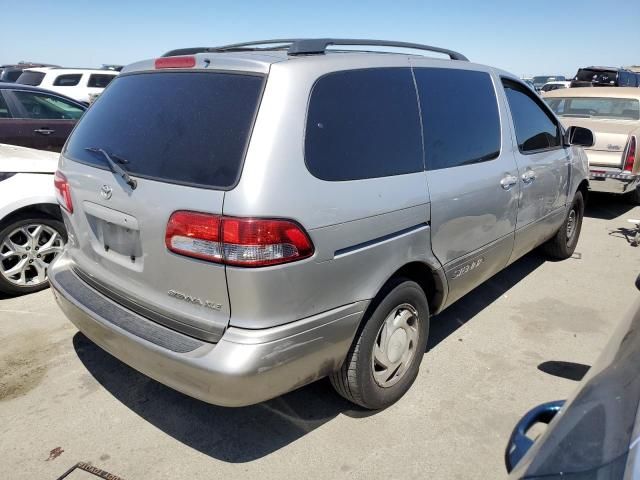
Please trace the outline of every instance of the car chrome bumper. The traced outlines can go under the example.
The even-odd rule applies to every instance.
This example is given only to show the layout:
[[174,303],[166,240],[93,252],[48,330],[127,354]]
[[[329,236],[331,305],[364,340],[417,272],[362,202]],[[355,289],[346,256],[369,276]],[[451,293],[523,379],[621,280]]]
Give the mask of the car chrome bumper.
[[78,329],[100,347],[125,363],[148,376],[172,388],[209,403],[225,406],[245,406],[261,402],[295,389],[327,375],[339,368],[346,355],[368,302],[356,302],[312,317],[269,329],[251,330],[229,327],[217,344],[204,342],[166,328],[126,309],[88,286],[73,271],[68,257],[62,254],[49,269],[49,278],[55,298],[65,314]]
[[632,192],[640,183],[640,175],[621,171],[620,169],[602,168],[591,168],[589,178],[590,182],[589,187],[592,191],[622,194]]

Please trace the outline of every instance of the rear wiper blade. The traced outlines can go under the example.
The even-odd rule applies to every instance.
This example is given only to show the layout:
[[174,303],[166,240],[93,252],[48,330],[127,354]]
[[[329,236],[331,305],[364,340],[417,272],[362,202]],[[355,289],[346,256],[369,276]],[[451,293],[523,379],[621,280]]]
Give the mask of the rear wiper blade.
[[[120,176],[134,191],[137,187],[137,181],[129,176],[129,174],[112,159],[108,152],[101,148],[95,147],[86,147],[85,150],[96,153],[101,153],[107,162],[112,172],[113,173]],[[120,163],[128,163],[128,161],[121,158],[117,157]]]

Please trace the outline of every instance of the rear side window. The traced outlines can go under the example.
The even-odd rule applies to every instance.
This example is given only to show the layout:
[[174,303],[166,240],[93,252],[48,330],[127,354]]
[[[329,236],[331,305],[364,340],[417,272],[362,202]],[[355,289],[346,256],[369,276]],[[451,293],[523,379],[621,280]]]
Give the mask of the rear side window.
[[104,91],[79,122],[68,142],[65,154],[72,159],[106,169],[103,157],[84,150],[90,147],[98,147],[127,160],[126,168],[132,175],[174,183],[223,189],[231,187],[237,182],[258,105],[264,80],[264,76],[244,74],[180,72],[162,72],[118,76],[110,87]]
[[6,102],[1,92],[0,93],[0,118],[11,118],[11,114],[10,113]]
[[311,94],[307,118],[305,144],[305,160],[310,173],[323,180],[338,181],[364,179],[412,173],[424,170],[418,106],[410,68],[381,68],[334,72],[321,77],[316,83]]
[[546,109],[539,98],[534,98],[535,94],[531,92],[527,87],[511,80],[503,79],[503,83],[512,117],[519,149],[523,153],[559,147],[561,143],[561,131],[553,117]]
[[115,75],[96,74],[92,74],[89,78],[87,86],[93,88],[105,88],[115,77]]
[[56,77],[53,83],[53,86],[74,86],[78,85],[82,76],[81,74],[67,74],[65,75],[60,75]]
[[16,83],[27,85],[36,86],[40,85],[45,76],[44,72],[30,71],[23,71],[21,75],[17,79]]
[[6,72],[5,77],[5,81],[10,82],[16,82],[22,73],[22,71],[20,70],[11,70]]
[[467,70],[432,68],[414,68],[420,101],[424,133],[426,163],[427,169],[432,170],[453,167],[491,160],[499,156],[501,139],[499,112],[493,83],[488,73]]

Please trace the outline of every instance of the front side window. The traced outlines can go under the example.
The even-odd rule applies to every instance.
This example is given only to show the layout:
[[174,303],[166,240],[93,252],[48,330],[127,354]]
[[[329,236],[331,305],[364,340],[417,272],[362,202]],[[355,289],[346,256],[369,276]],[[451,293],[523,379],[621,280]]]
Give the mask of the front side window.
[[424,169],[418,105],[411,70],[407,68],[383,68],[341,71],[328,74],[320,78],[313,87],[308,110],[305,141],[305,161],[310,172],[320,179],[330,181],[342,181],[374,178],[418,172]]
[[493,83],[489,74],[485,72],[467,70],[440,68],[416,68],[414,71],[419,94],[424,135],[426,166],[428,170],[433,170],[471,164],[494,159],[500,154],[501,131],[497,100]]
[[519,150],[524,153],[547,149],[555,148],[562,145],[561,130],[552,115],[547,111],[539,98],[534,98],[534,94],[526,87],[518,82],[506,79],[502,80],[514,125]]
[[53,83],[54,86],[74,86],[78,85],[82,76],[81,74],[67,74],[65,75],[61,75],[57,76]]
[[74,120],[80,118],[84,111],[79,105],[67,101],[58,97],[40,93],[21,91],[14,91],[13,94],[23,108],[28,118],[37,119],[63,119]]
[[104,88],[114,79],[116,75],[100,74],[92,74],[89,78],[87,86],[91,88]]

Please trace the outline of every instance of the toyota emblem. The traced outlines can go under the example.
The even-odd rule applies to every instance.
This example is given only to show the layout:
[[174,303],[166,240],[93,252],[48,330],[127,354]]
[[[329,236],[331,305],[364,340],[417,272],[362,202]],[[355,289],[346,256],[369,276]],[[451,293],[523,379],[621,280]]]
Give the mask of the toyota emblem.
[[112,197],[112,187],[110,187],[110,186],[106,184],[102,186],[100,190],[100,194],[103,199],[108,200]]

